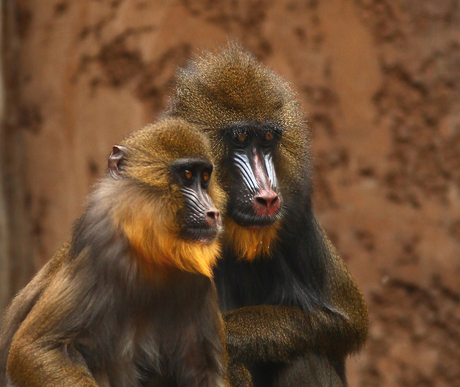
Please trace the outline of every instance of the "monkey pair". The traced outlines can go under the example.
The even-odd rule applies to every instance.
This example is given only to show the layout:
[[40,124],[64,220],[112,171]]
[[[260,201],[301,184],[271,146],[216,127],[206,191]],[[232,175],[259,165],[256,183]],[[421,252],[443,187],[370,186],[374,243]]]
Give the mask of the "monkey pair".
[[[228,378],[232,386],[346,386],[345,361],[348,355],[360,349],[366,340],[368,329],[367,309],[361,293],[342,260],[319,224],[312,209],[312,172],[308,129],[296,98],[289,85],[235,44],[216,54],[207,53],[180,71],[176,81],[176,90],[164,115],[194,126],[209,139],[216,170],[216,193],[221,186],[227,197],[224,221],[225,230],[221,239],[222,249],[214,273],[225,330]],[[114,325],[107,324],[108,330],[96,333],[103,338],[95,341],[88,337],[92,328],[101,327],[99,310],[108,311],[92,297],[93,281],[82,284],[83,301],[76,320],[64,326],[78,342],[46,339],[49,354],[65,354],[59,369],[71,369],[70,363],[76,367],[74,377],[82,380],[97,373],[99,385],[129,385],[128,381],[136,380],[143,386],[158,377],[164,365],[153,366],[161,350],[152,334],[139,334],[136,327],[120,332],[121,326],[141,327],[149,332],[144,306],[160,302],[144,294],[130,293],[130,301],[139,294],[141,300],[122,310],[118,297],[110,298],[117,314]],[[97,262],[94,251],[105,251],[103,257],[121,256],[111,252],[121,250],[137,257],[160,252],[181,239],[175,238],[160,247],[150,245],[155,240],[153,222],[136,197],[148,184],[148,176],[171,176],[154,168],[147,168],[149,160],[139,157],[133,187],[128,183],[122,198],[137,210],[108,210],[113,219],[102,226],[84,220],[91,214],[99,214],[98,206],[93,203],[76,227],[73,239],[13,303],[3,341],[3,347],[24,320],[14,339],[10,357],[35,342],[23,332],[23,324],[34,327],[43,312],[36,306],[45,295],[51,278],[59,278],[58,285],[65,281],[57,275],[69,266],[72,274],[80,262]],[[116,260],[128,266],[98,265],[90,273],[100,275],[115,291],[122,278],[131,291],[139,290],[138,268],[156,280],[157,287],[167,283],[167,291],[174,291],[163,259],[155,260]],[[129,161],[123,166],[124,150],[117,147],[110,162],[114,176],[129,174]],[[94,348],[105,354],[112,345],[108,337],[119,337],[117,351],[102,362],[103,357],[89,358]],[[210,340],[215,348],[211,369],[202,374],[219,374],[219,340]],[[182,189],[183,200],[198,208],[198,193]],[[184,230],[178,234],[163,230],[165,236],[176,235],[201,238],[207,233]],[[199,269],[182,259],[174,259],[178,267],[209,273],[200,263]],[[126,367],[115,367],[118,352],[131,356]],[[21,361],[13,359],[8,362],[13,373],[21,375]],[[174,208],[176,214],[196,213],[185,205]],[[149,142],[140,136],[132,140],[141,150]],[[217,332],[215,319],[203,329],[209,334]],[[118,202],[112,195],[102,201],[104,208]],[[215,315],[215,307],[196,314],[202,317]],[[212,242],[199,256],[211,258]],[[183,356],[181,366],[201,357]],[[194,229],[195,221],[190,217],[185,229]],[[171,256],[187,248],[168,249]],[[165,190],[167,179],[155,178]],[[173,230],[167,216],[162,214],[161,218]],[[73,273],[66,281],[81,278]],[[85,330],[79,331],[76,327],[77,321]],[[28,362],[35,365],[38,360],[34,358]],[[187,382],[198,378],[195,373]],[[102,193],[110,192],[101,185]],[[167,195],[178,193],[173,188]],[[157,264],[165,269],[156,271]],[[51,371],[40,375],[47,378]],[[210,195],[218,207],[219,201]],[[205,297],[210,304],[213,297]]]
[[222,227],[218,208],[222,207],[224,195],[211,176],[213,168],[208,140],[192,125],[180,119],[167,119],[131,134],[119,146],[115,146],[109,158],[109,174],[101,180],[90,197],[86,212],[76,223],[71,238],[15,299],[7,311],[0,340],[0,385],[22,387],[68,387],[201,386],[217,387],[224,386],[223,335],[216,290],[212,280],[212,270],[220,250],[216,237]]

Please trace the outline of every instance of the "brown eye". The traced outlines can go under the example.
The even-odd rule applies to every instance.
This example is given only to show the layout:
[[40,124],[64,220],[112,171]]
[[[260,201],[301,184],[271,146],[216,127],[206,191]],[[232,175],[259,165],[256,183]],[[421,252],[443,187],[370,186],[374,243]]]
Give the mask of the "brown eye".
[[238,141],[242,142],[246,141],[247,137],[247,134],[245,133],[241,133],[238,137]]
[[185,178],[188,180],[190,180],[192,177],[192,172],[189,170],[185,170],[184,173]]
[[204,181],[208,181],[210,176],[209,172],[204,172],[203,175],[203,179]]
[[274,137],[272,132],[267,132],[265,136],[265,140],[267,141],[271,141],[273,138]]

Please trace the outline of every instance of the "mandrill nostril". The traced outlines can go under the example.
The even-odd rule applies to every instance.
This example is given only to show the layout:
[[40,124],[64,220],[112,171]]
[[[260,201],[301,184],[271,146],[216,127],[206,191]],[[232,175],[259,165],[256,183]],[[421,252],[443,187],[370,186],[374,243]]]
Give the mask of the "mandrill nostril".
[[210,227],[216,227],[221,224],[219,211],[216,209],[211,209],[206,212],[206,220]]
[[260,197],[256,197],[256,201],[260,204],[264,206],[267,206],[268,208],[268,205],[265,199],[264,199]]
[[275,192],[271,191],[264,191],[266,192],[261,192],[255,199],[259,204],[269,209],[273,206],[279,206],[278,201],[278,196]]
[[218,216],[215,211],[208,211],[206,214],[207,217],[211,219],[215,220]]

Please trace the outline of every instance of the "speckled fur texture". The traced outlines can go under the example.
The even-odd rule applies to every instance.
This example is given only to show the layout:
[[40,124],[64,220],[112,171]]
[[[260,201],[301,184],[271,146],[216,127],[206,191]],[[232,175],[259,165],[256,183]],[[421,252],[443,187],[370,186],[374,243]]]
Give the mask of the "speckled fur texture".
[[[275,168],[283,201],[280,219],[269,227],[269,238],[254,228],[236,224],[227,216],[225,223],[228,227],[223,239],[223,256],[214,272],[227,335],[227,350],[230,358],[229,375],[233,386],[335,386],[346,385],[345,360],[348,355],[359,350],[366,340],[368,331],[368,312],[362,295],[342,260],[319,224],[313,212],[309,132],[295,94],[287,83],[264,66],[237,44],[231,44],[216,53],[207,52],[190,62],[178,75],[176,90],[171,99],[167,114],[195,124],[210,138],[219,183],[227,193],[229,206],[236,198],[235,181],[228,143],[224,140],[227,127],[232,124],[264,125],[266,122],[282,131],[273,156]],[[254,251],[253,237],[258,235],[261,246]]]
[[[180,71],[177,81],[177,92],[172,98],[169,110],[170,115],[178,116],[198,125],[210,139],[219,182],[227,193],[231,191],[232,180],[229,173],[226,144],[222,139],[227,125],[237,122],[269,122],[284,131],[277,151],[278,167],[277,174],[281,187],[301,187],[304,180],[310,176],[310,163],[308,134],[305,128],[305,122],[299,109],[299,105],[288,84],[277,77],[249,54],[241,50],[238,45],[232,45],[217,56],[207,52],[202,58],[189,63],[188,67]],[[269,244],[275,241],[279,224],[277,223],[260,232],[260,238],[266,242],[261,245],[252,243],[254,231],[238,225],[228,217],[225,221],[227,232],[226,238],[238,251],[240,255],[250,259],[254,258],[254,248],[258,249],[256,255],[266,255]],[[295,200],[295,196],[300,194],[292,189],[282,191],[287,200]],[[242,239],[249,243],[241,243]]]
[[[179,233],[183,203],[178,188],[170,178],[171,163],[178,158],[210,158],[209,144],[206,138],[189,124],[179,120],[164,120],[132,134],[121,143],[126,149],[126,157],[120,168],[120,178],[116,180],[108,176],[99,182],[89,200],[86,212],[76,223],[71,238],[15,299],[6,312],[0,340],[0,386],[12,384],[17,387],[85,387],[208,386],[224,386],[223,330],[215,286],[210,276],[219,251],[218,241],[208,244],[182,240]],[[212,180],[207,191],[217,207],[222,205],[223,195]]]

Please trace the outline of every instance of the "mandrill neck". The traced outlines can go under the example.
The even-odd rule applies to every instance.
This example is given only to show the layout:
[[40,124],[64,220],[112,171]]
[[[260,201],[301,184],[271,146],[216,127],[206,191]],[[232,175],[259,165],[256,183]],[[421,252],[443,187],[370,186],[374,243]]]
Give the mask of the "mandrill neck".
[[[190,302],[198,302],[209,290],[211,283],[209,278],[197,272],[188,271],[174,265],[175,259],[171,259],[172,264],[146,267],[145,261],[151,258],[141,257],[133,248],[130,239],[116,223],[114,212],[119,202],[123,202],[123,198],[116,198],[111,195],[114,183],[107,179],[100,182],[94,193],[90,198],[86,212],[75,224],[70,247],[71,270],[75,271],[77,277],[86,284],[85,288],[89,298],[97,288],[103,296],[94,301],[98,305],[104,305],[109,304],[120,305],[126,316],[127,309],[133,317],[139,314],[154,313],[154,305],[162,305],[163,299],[168,301],[170,306],[165,305],[161,306],[170,320],[177,316],[177,306],[183,304],[184,295],[188,295]],[[166,261],[167,257],[160,258]]]
[[217,288],[222,312],[246,306],[259,305],[296,305],[307,311],[319,308],[327,310],[336,310],[327,296],[326,272],[325,263],[329,260],[327,247],[323,243],[324,235],[311,209],[307,207],[306,211],[310,211],[309,216],[296,219],[288,225],[283,222],[279,228],[279,239],[272,244],[269,257],[258,255],[252,260],[244,259],[240,252],[230,243],[225,244],[223,252],[224,259],[220,260],[218,266],[214,271]]

